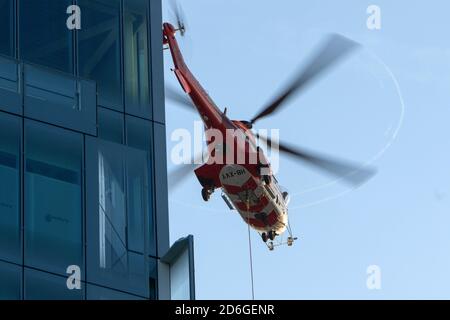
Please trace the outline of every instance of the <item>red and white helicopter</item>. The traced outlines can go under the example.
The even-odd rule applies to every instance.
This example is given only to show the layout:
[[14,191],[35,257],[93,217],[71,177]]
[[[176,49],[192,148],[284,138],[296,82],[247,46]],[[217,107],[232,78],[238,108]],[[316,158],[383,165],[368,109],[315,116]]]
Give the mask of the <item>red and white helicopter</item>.
[[[170,50],[174,65],[173,71],[183,91],[190,97],[190,101],[183,95],[170,88],[166,88],[166,96],[175,101],[195,108],[203,122],[206,131],[213,129],[220,132],[226,138],[219,144],[212,141],[207,141],[209,156],[215,159],[227,159],[223,161],[209,161],[194,170],[202,188],[202,197],[207,202],[215,190],[221,189],[223,198],[231,210],[235,209],[246,223],[258,232],[270,250],[274,249],[274,239],[288,230],[289,235],[285,244],[292,246],[294,239],[288,221],[288,211],[289,195],[287,191],[280,187],[262,150],[256,143],[261,142],[272,148],[276,148],[280,152],[296,158],[324,172],[338,177],[343,181],[355,186],[362,184],[374,174],[374,170],[296,148],[283,143],[277,143],[268,138],[252,132],[253,125],[259,120],[275,113],[296,93],[300,92],[336,63],[358,46],[355,42],[338,35],[331,35],[322,49],[317,52],[304,70],[296,76],[293,82],[249,121],[231,120],[226,116],[226,110],[220,110],[186,65],[176,38],[176,34],[184,35],[185,27],[179,11],[177,11],[178,28],[169,23],[163,23],[163,48]],[[169,181],[177,183],[193,170],[192,166],[183,166],[171,173]]]

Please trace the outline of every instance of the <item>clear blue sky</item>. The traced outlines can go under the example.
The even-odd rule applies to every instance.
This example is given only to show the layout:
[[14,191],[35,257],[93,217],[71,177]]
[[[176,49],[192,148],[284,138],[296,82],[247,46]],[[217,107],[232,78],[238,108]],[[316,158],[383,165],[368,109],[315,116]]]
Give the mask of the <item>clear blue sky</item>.
[[[351,0],[340,1],[198,0],[181,1],[189,23],[188,35],[181,43],[188,65],[220,107],[228,107],[230,118],[248,119],[281,88],[294,71],[301,67],[327,33],[336,32],[360,42],[363,47],[304,94],[300,95],[278,114],[261,122],[258,128],[279,128],[281,139],[322,152],[363,163],[370,162],[379,170],[375,177],[356,191],[331,183],[330,179],[288,159],[282,159],[278,179],[293,195],[289,212],[292,228],[300,240],[291,248],[283,247],[269,253],[256,232],[252,232],[256,299],[335,299],[450,298],[450,73],[449,2],[442,0],[423,1]],[[197,299],[251,299],[247,228],[237,214],[228,210],[217,192],[208,204],[201,199],[199,184],[193,174],[180,188],[170,194],[171,242],[188,234],[195,235]],[[198,117],[167,102],[168,150],[175,145],[170,140],[170,133],[177,128],[191,129]],[[366,9],[371,3],[381,6],[382,30],[372,32],[366,28]],[[366,267],[377,264],[382,270],[382,290],[371,291],[366,288]],[[169,54],[165,52],[166,82],[176,86],[174,75],[168,70],[172,65]],[[163,15],[170,17],[166,7]]]

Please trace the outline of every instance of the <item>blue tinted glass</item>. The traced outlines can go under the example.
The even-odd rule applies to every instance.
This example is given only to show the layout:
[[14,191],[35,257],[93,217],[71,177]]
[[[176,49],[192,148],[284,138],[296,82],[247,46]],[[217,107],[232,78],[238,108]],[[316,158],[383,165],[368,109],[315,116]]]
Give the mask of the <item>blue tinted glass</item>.
[[21,299],[21,293],[22,271],[22,267],[2,262],[0,262],[0,300],[17,300]]
[[18,118],[1,113],[0,116],[0,258],[10,261],[20,263],[21,259],[20,205],[20,175],[21,131],[21,122]]
[[134,148],[146,151],[150,154],[153,147],[152,144],[153,139],[152,128],[152,123],[149,121],[134,117],[130,116],[126,116],[127,138],[127,145]]
[[77,85],[75,79],[42,68],[26,65],[25,68],[25,94],[33,99],[35,99],[40,103],[44,102],[47,104],[55,105],[59,109],[73,109],[77,108],[76,95],[76,89]]
[[149,262],[149,279],[150,295],[150,299],[155,301],[158,297],[157,296],[157,270],[157,266],[158,264],[156,259],[150,257]]
[[[8,91],[15,92],[19,92],[18,83],[19,76],[18,78],[19,67],[17,61],[13,60],[9,58],[0,57],[0,89],[4,89]],[[4,102],[2,100],[2,105]]]
[[129,149],[126,155],[127,157],[127,209],[128,239],[129,248],[132,250],[143,253],[144,251],[153,253],[153,248],[144,248],[146,238],[153,235],[146,235],[146,226],[153,225],[152,221],[148,221],[150,205],[149,200],[148,163],[148,156],[143,152],[132,152]]
[[68,17],[66,13],[67,9],[71,4],[72,0],[21,0],[19,7],[20,13],[19,17],[20,25],[19,29],[20,35],[20,57],[27,61],[57,69],[66,72],[73,73],[73,39],[72,32],[66,26],[66,21]]
[[131,114],[142,116],[147,118],[151,116],[150,100],[149,71],[148,34],[148,21],[147,17],[148,7],[148,2],[140,0],[126,0],[124,4],[124,55],[126,111]]
[[120,0],[79,0],[78,3],[82,12],[82,28],[79,32],[78,40],[79,44],[79,73],[83,77],[91,79],[97,82],[99,97],[99,104],[103,106],[123,110],[122,101],[121,78],[122,80],[121,65],[120,17]]
[[86,133],[95,135],[97,131],[97,106],[96,87],[94,81],[80,80],[71,75],[59,72],[52,71],[47,68],[33,66],[25,63],[24,68],[24,90],[25,92],[24,105],[25,116]]
[[83,206],[82,193],[82,135],[33,122],[27,122],[25,147],[26,159],[25,192],[25,261],[27,265],[65,275],[66,270],[69,265],[75,265],[82,266],[83,243],[82,238],[82,210]]
[[121,144],[123,143],[123,135],[124,117],[122,113],[116,112],[103,108],[98,108],[98,137],[102,139]]
[[92,285],[87,285],[87,300],[143,300],[143,298],[113,290],[105,288]]
[[145,251],[148,255],[148,242],[144,239],[149,235],[145,228],[145,221],[148,214],[146,197],[143,193],[148,182],[146,170],[147,156],[145,152],[117,144],[97,139],[88,139],[87,148],[87,193],[88,199],[87,228],[88,254],[88,280],[93,283],[147,297],[149,293],[148,268],[145,255],[139,252]]
[[14,13],[13,0],[0,0],[0,54],[2,54],[10,56],[14,56]]
[[104,144],[99,147],[98,158],[98,168],[99,172],[98,177],[99,203],[98,211],[99,221],[99,240],[100,238],[99,258],[100,268],[120,267],[122,259],[127,259],[126,219],[125,194],[125,162],[120,149],[115,149],[113,145]]
[[47,273],[29,269],[25,269],[25,285],[24,294],[26,300],[82,300],[84,292],[84,284],[81,285],[81,290],[73,289],[75,290],[70,290],[67,286],[67,277],[63,277],[52,275]]
[[[152,122],[141,119],[135,117],[127,116],[126,120],[127,134],[127,145],[133,148],[142,150],[147,152],[147,156],[146,160],[147,164],[147,172],[148,176],[147,181],[151,181],[151,175],[152,135]],[[129,195],[136,201],[140,203],[145,203],[145,208],[148,213],[147,222],[149,237],[149,253],[156,256],[156,247],[155,232],[154,217],[151,204],[152,199],[148,197],[152,194],[151,184],[140,184],[136,181],[134,181],[136,188],[131,188],[132,194]],[[129,203],[129,211],[130,219],[139,212],[139,206],[132,207],[133,203],[131,200]],[[141,193],[146,196],[139,197],[139,193]],[[133,180],[133,174],[129,177]],[[141,163],[137,168],[144,165]],[[137,187],[140,185],[141,189]]]

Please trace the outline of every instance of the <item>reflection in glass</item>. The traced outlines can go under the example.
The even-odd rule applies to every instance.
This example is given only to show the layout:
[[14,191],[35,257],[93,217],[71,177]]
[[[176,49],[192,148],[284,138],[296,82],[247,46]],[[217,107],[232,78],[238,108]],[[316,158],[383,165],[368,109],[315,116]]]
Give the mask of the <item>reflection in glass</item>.
[[[127,116],[126,120],[127,134],[127,145],[133,148],[145,151],[147,155],[146,159],[147,163],[146,167],[147,171],[148,181],[151,181],[151,168],[152,132],[152,125],[150,121],[145,120],[130,116]],[[141,204],[145,200],[148,215],[149,237],[149,250],[150,254],[156,256],[156,236],[153,211],[151,209],[151,199],[145,198],[141,199]],[[144,188],[146,197],[151,194],[151,185],[147,184]],[[134,208],[130,208],[131,215],[135,212]],[[133,194],[137,196],[138,191]],[[142,162],[141,166],[146,166]]]
[[82,266],[83,241],[82,222],[82,210],[83,206],[82,189],[82,135],[29,121],[26,125],[26,139],[25,143],[26,155],[25,196],[25,261],[28,265],[60,274],[65,274],[67,266],[72,265]]
[[14,18],[15,16],[14,11],[13,0],[0,0],[0,54],[6,55],[14,57]]
[[0,262],[0,300],[17,300],[21,299],[21,293],[22,271],[22,267],[11,264]]
[[149,293],[148,267],[147,262],[148,246],[146,246],[148,235],[145,227],[149,223],[145,220],[148,215],[146,188],[148,184],[147,163],[147,156],[145,152],[114,143],[96,139],[89,139],[87,157],[98,161],[89,161],[87,169],[88,185],[97,188],[88,193],[91,213],[88,213],[88,242],[92,245],[88,246],[88,280],[94,283],[146,297]]
[[137,296],[132,295],[124,293],[118,291],[92,285],[87,285],[87,300],[107,300],[105,301],[112,300],[144,300],[144,299]]
[[125,88],[126,108],[129,113],[146,117],[150,117],[149,77],[148,32],[147,7],[149,2],[140,0],[127,0],[124,4],[124,55],[125,59],[124,63],[125,67]]
[[122,113],[117,112],[103,108],[98,108],[98,137],[102,139],[121,144],[123,143],[123,135],[124,117]]
[[30,62],[54,68],[64,72],[73,73],[73,32],[66,27],[66,21],[68,17],[66,13],[68,7],[72,4],[72,0],[38,0],[21,0],[19,5],[20,13],[20,25],[19,29],[20,35],[20,58]]
[[[20,68],[18,62],[9,58],[0,57],[0,88],[15,93],[19,93],[19,72]],[[6,104],[6,101],[2,101],[2,104]],[[5,96],[2,100],[6,100]],[[3,97],[5,94],[3,91]]]
[[99,192],[99,264],[100,268],[104,269],[112,267],[117,270],[126,270],[127,266],[126,220],[125,209],[124,163],[122,159],[110,153],[107,148],[103,148],[98,152]]
[[63,277],[52,275],[47,273],[29,269],[25,269],[24,273],[25,277],[25,300],[83,300],[83,290],[84,285],[82,283],[82,290],[69,290],[67,286],[67,277]]
[[149,277],[150,294],[149,296],[150,300],[154,300],[158,299],[157,292],[158,273],[157,270],[158,263],[156,259],[152,258],[150,258]]
[[1,113],[0,118],[0,258],[13,262],[20,263],[21,259],[20,202],[20,173],[19,169],[20,165],[21,135],[21,122],[18,118]]
[[[25,80],[25,95],[30,99],[26,99],[25,103],[25,107],[30,109],[35,108],[39,108],[39,104],[54,105],[56,110],[62,109],[71,110],[80,110],[79,102],[77,98],[77,82],[71,75],[70,77],[64,74],[55,74],[55,72],[29,65],[24,66]],[[36,104],[29,105],[32,99]]]
[[[111,148],[106,148],[100,145],[98,155],[99,193],[100,259],[100,266],[104,268],[109,264],[120,266],[122,259],[126,258],[127,250],[143,253],[145,240],[144,227],[146,223],[144,219],[149,207],[148,196],[147,155],[143,152],[127,148],[122,151]],[[127,187],[127,198],[125,195],[125,178]],[[106,257],[114,260],[106,261]],[[125,203],[125,197],[127,200],[127,207]],[[116,262],[113,257],[117,258]]]
[[145,234],[145,226],[149,225],[148,216],[150,205],[148,197],[149,193],[148,186],[148,180],[147,167],[148,159],[145,153],[139,151],[140,157],[136,157],[135,154],[127,154],[127,167],[128,207],[128,220],[129,230],[128,239],[130,249],[142,253],[149,250],[149,248],[144,248],[146,235]]
[[119,110],[123,110],[122,102],[121,77],[122,79],[121,66],[120,16],[120,0],[79,0],[78,2],[82,12],[82,28],[79,32],[78,38],[79,48],[79,74],[83,77],[97,81],[99,97],[99,105],[112,108]]
[[135,117],[128,116],[126,117],[127,137],[127,145],[133,148],[146,151],[150,154],[152,149],[152,140],[153,142],[152,133],[152,122]]

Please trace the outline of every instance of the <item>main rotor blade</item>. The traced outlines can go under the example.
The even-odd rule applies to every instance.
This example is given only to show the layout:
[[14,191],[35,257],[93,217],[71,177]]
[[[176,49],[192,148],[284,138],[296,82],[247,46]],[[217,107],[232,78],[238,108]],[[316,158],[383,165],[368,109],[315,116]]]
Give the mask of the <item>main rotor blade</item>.
[[173,190],[177,188],[180,184],[182,182],[196,169],[199,163],[202,163],[202,160],[206,157],[201,153],[196,155],[195,156],[195,157],[191,159],[191,163],[189,164],[182,164],[178,166],[168,174],[168,181],[169,189]]
[[377,172],[373,169],[363,168],[363,166],[350,163],[342,160],[338,160],[328,156],[322,155],[293,147],[283,143],[275,143],[268,138],[260,135],[256,136],[270,148],[278,149],[281,152],[299,159],[312,166],[318,169],[341,179],[352,186],[358,186],[369,180]]
[[196,167],[196,165],[192,164],[183,164],[169,173],[168,177],[168,181],[169,189],[173,190],[178,187],[180,183],[184,181],[189,175],[193,173],[193,172]]
[[166,85],[165,89],[165,93],[166,97],[167,98],[191,111],[195,111],[195,107],[193,105],[192,101],[184,94],[170,86]]
[[331,67],[354,49],[359,46],[357,43],[340,35],[334,34],[329,36],[329,37],[321,49],[317,51],[305,69],[297,75],[293,82],[286,87],[277,98],[276,98],[259,112],[251,121],[252,124],[261,119],[276,112],[284,103],[296,93],[304,89]]

